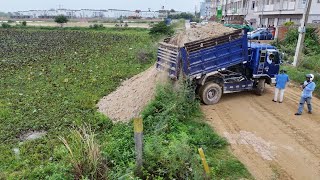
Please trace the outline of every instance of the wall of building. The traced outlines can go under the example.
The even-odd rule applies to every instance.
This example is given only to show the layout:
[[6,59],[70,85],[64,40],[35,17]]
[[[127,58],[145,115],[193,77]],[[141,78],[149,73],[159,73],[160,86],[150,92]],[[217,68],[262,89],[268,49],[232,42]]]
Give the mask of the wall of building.
[[105,10],[83,9],[79,10],[61,9],[54,9],[50,10],[40,10],[20,11],[12,13],[14,18],[24,17],[29,18],[54,18],[54,17],[59,15],[63,15],[67,16],[71,18],[111,18],[130,17],[153,18],[158,18],[159,16],[159,11],[138,11],[140,10],[134,11],[127,10],[111,9]]

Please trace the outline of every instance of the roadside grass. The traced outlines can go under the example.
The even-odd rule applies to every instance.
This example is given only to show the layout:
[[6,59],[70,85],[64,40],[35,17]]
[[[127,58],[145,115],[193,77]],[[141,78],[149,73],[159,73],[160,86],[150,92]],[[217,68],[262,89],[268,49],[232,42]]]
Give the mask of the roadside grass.
[[305,75],[311,73],[315,75],[314,82],[315,82],[317,87],[316,88],[314,92],[314,95],[318,97],[320,97],[320,90],[319,85],[320,87],[320,76],[319,71],[315,72],[317,71],[310,70],[303,67],[296,68],[292,66],[285,66],[285,70],[286,69],[290,79],[297,83],[298,84],[303,83],[305,80]]

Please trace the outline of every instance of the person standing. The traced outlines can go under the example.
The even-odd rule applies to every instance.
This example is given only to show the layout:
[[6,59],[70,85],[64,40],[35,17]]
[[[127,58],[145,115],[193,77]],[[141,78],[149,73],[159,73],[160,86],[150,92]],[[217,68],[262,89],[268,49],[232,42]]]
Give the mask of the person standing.
[[280,91],[279,103],[282,103],[283,101],[284,92],[287,84],[290,80],[289,81],[289,76],[287,75],[285,70],[281,70],[280,72],[281,73],[276,76],[276,86],[275,90],[274,99],[271,101],[277,102],[278,100],[278,95]]
[[312,104],[311,106],[312,92],[315,90],[316,84],[313,82],[314,76],[313,74],[307,74],[306,76],[306,80],[301,86],[302,90],[303,90],[299,104],[298,111],[295,115],[301,115],[303,111],[303,109],[305,102],[307,102],[308,112],[310,114],[312,114]]

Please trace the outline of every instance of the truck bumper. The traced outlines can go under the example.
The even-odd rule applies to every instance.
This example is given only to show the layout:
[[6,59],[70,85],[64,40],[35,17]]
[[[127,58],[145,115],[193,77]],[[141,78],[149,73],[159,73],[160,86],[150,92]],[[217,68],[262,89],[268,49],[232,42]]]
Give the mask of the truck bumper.
[[271,84],[275,84],[276,82],[276,78],[271,78]]

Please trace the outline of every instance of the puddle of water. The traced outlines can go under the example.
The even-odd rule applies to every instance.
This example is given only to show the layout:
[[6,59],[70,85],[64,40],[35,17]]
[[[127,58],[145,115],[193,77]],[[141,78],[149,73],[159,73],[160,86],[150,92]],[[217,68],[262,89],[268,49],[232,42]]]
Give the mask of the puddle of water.
[[21,135],[20,138],[22,141],[25,141],[38,139],[46,135],[48,133],[45,131],[30,131],[32,132],[28,132],[26,133]]

